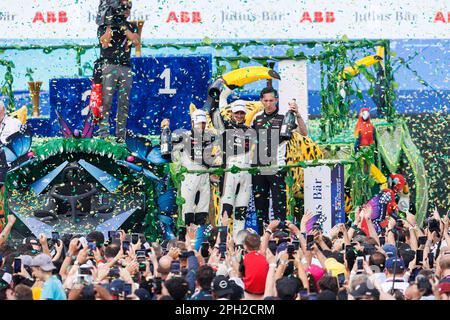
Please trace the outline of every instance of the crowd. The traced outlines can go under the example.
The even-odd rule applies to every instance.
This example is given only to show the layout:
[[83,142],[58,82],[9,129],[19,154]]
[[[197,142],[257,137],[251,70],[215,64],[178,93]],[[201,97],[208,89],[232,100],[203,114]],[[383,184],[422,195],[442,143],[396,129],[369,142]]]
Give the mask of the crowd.
[[[448,300],[450,296],[450,259],[449,216],[441,217],[436,210],[422,228],[417,225],[413,214],[408,214],[405,220],[389,218],[389,224],[380,235],[375,232],[369,214],[364,209],[357,210],[354,221],[334,227],[327,237],[317,224],[308,234],[305,228],[313,213],[307,212],[302,218],[299,226],[287,221],[272,220],[261,237],[250,229],[239,231],[235,241],[228,231],[229,219],[225,213],[222,227],[210,229],[198,251],[194,248],[198,226],[191,223],[177,239],[149,244],[141,234],[127,234],[123,231],[110,232],[106,240],[102,233],[94,231],[86,235],[54,235],[49,239],[43,235],[39,238],[29,237],[16,246],[7,239],[16,218],[11,214],[0,238],[0,300],[221,300]],[[365,219],[370,231],[367,236],[360,228]]]

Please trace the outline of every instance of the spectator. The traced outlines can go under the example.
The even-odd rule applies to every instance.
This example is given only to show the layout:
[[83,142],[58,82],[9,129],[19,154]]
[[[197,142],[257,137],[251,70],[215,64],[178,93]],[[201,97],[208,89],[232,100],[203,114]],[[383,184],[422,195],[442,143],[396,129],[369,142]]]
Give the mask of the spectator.
[[52,272],[55,268],[51,260],[51,257],[46,254],[42,253],[33,258],[32,265],[33,273],[33,277],[34,277],[44,282],[40,296],[40,300],[66,300],[66,295],[61,282],[58,277],[52,274]]
[[183,300],[186,298],[188,291],[188,284],[186,280],[180,277],[172,277],[164,282],[163,284],[163,288],[162,293],[164,296],[168,296],[172,297],[173,300]]
[[387,258],[385,272],[386,276],[386,280],[381,283],[381,288],[384,292],[388,292],[393,289],[396,289],[403,293],[409,285],[408,284],[405,279],[405,265],[403,259],[394,257]]
[[211,266],[206,265],[201,267],[197,270],[196,279],[196,284],[197,288],[195,293],[191,296],[191,300],[213,300],[212,292],[211,287],[215,275],[214,271]]
[[241,272],[243,275],[243,281],[245,285],[245,292],[256,298],[261,298],[264,293],[266,279],[269,267],[265,256],[259,252],[261,243],[260,237],[255,234],[249,234],[245,239],[244,244],[244,248],[247,253],[244,255],[241,267]]

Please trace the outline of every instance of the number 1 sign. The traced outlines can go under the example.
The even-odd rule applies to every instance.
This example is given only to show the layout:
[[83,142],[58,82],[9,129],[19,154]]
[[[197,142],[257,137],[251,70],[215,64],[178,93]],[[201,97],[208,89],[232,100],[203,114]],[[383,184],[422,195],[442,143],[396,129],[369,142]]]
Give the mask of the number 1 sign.
[[160,123],[165,117],[170,119],[172,130],[179,128],[190,128],[189,107],[190,103],[194,103],[198,107],[202,107],[206,97],[208,85],[212,72],[212,56],[176,56],[132,58],[133,70],[133,87],[131,93],[127,128],[142,134],[160,134]]

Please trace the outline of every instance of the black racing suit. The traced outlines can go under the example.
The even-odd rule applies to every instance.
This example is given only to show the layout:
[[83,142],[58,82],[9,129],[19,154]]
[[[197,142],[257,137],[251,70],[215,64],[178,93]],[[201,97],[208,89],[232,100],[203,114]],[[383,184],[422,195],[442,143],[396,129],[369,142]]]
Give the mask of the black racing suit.
[[[261,172],[252,176],[252,186],[256,211],[258,219],[258,225],[261,235],[264,229],[262,223],[269,223],[269,199],[271,195],[274,218],[284,221],[286,218],[286,185],[285,181],[286,173],[279,171],[261,169]],[[253,122],[252,128],[256,130],[258,142],[253,157],[253,166],[265,166],[269,165],[273,166],[286,164],[286,149],[287,141],[282,141],[280,135],[280,131],[284,116],[278,113],[278,108],[275,112],[269,115],[263,111],[256,116]]]

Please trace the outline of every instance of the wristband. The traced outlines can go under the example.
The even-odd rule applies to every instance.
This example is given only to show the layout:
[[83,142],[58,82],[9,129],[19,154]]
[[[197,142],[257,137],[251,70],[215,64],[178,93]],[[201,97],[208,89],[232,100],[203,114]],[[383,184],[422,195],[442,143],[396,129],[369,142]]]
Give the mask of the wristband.
[[285,265],[289,264],[288,263],[288,261],[286,260],[280,260],[280,264]]
[[100,259],[96,261],[97,265],[100,263],[103,263],[104,265],[105,261],[106,260]]
[[269,268],[276,268],[276,263],[270,263],[269,266]]
[[273,234],[272,230],[271,230],[267,228],[265,231],[266,232],[268,232],[271,236]]

